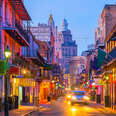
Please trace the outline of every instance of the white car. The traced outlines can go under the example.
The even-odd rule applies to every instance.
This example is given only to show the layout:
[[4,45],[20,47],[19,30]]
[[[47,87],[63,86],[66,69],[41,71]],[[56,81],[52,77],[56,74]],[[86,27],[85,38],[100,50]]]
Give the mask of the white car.
[[71,104],[71,105],[78,104],[88,104],[89,98],[89,97],[85,95],[85,91],[74,91],[76,90],[72,91]]

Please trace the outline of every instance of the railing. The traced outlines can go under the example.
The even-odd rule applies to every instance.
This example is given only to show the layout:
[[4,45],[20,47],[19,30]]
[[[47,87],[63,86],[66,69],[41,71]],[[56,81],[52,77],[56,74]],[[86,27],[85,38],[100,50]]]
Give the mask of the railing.
[[25,41],[29,43],[30,41],[29,40],[28,31],[26,31],[20,23],[16,20],[14,22],[13,21],[11,25],[11,23],[7,18],[4,23],[3,21],[3,29],[7,28],[8,29],[10,30],[13,29],[11,30],[16,29],[18,30],[18,34],[19,32],[20,34],[23,38]]
[[16,21],[15,22],[15,26],[18,30],[20,33],[29,44],[29,40],[28,31],[27,31],[24,29],[23,28],[21,24]]

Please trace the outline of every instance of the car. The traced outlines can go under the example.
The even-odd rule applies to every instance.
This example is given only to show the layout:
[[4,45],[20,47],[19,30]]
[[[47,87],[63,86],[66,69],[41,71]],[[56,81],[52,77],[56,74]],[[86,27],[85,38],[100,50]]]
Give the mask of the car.
[[85,91],[80,90],[76,91],[78,90],[73,90],[72,92],[71,101],[71,105],[78,104],[88,104],[89,100],[89,99],[88,95],[87,97]]

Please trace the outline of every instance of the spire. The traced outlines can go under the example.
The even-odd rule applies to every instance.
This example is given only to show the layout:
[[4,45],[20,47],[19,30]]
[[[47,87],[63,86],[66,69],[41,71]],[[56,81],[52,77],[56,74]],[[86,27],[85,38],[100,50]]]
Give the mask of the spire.
[[49,19],[51,21],[53,21],[53,18],[52,14],[50,14]]
[[52,32],[54,28],[54,22],[52,14],[50,14],[48,22],[48,25],[50,28]]
[[61,31],[67,31],[68,29],[68,23],[66,19],[64,18],[61,24]]

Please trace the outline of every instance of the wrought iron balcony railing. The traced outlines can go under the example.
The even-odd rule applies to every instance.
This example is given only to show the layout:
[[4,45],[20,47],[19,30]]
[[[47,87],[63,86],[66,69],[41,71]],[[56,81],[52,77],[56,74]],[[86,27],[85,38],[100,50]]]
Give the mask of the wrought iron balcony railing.
[[15,22],[15,26],[18,30],[20,33],[29,44],[29,40],[30,40],[28,35],[28,31],[24,29],[22,25],[16,21]]
[[20,24],[15,18],[15,21],[11,23],[10,20],[7,19],[7,21],[6,19],[4,23],[3,21],[3,29],[10,30],[16,30],[17,32],[17,34],[18,32],[20,36],[24,38],[21,39],[24,39],[27,43],[28,41],[28,45],[30,41],[28,40],[30,40],[29,37],[28,32],[30,31],[25,30],[22,25],[23,24]]

